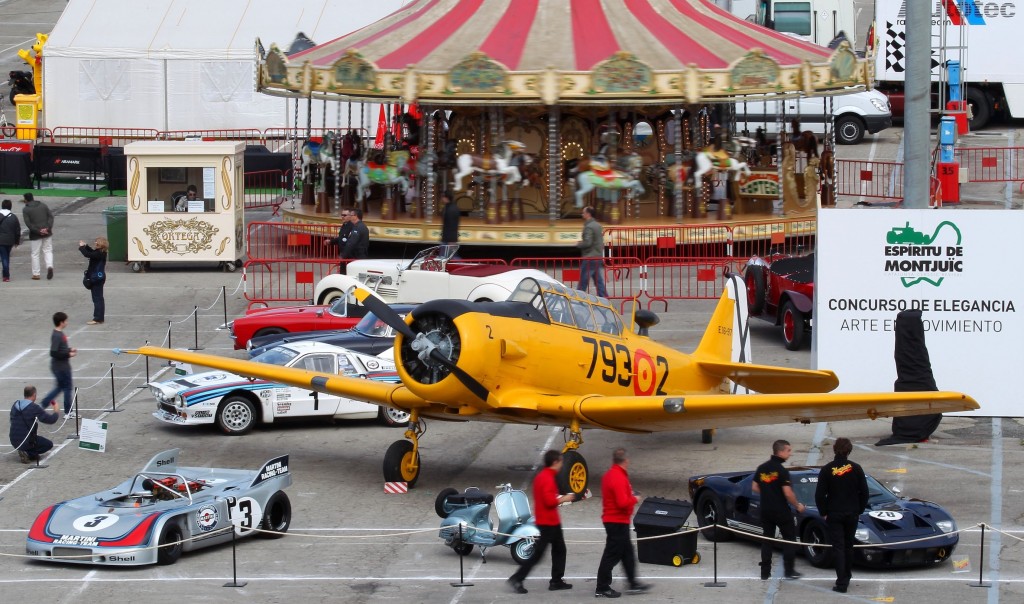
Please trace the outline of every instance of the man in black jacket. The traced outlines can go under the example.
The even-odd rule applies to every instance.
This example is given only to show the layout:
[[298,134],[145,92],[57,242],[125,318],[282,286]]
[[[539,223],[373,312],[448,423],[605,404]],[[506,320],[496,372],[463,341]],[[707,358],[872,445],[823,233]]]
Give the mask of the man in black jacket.
[[21,244],[21,226],[17,216],[12,213],[12,203],[10,199],[4,199],[0,204],[0,264],[2,264],[2,278],[3,282],[8,282],[10,278],[9,266],[10,254],[13,248]]
[[364,259],[368,257],[369,237],[369,232],[367,227],[362,220],[363,214],[361,209],[356,208],[350,211],[349,219],[352,229],[345,244],[342,249],[341,254],[341,259]]
[[50,450],[54,446],[51,441],[37,434],[37,421],[48,424],[57,422],[56,403],[45,409],[36,403],[37,390],[34,386],[28,385],[24,389],[24,398],[15,402],[11,409],[9,435],[12,447],[18,450],[21,462],[26,463],[39,460],[40,456]]
[[820,469],[815,496],[815,501],[819,512],[826,522],[834,555],[837,580],[832,590],[841,593],[846,593],[852,576],[853,545],[859,517],[868,504],[869,495],[866,478],[863,470],[859,464],[849,461],[848,457],[852,450],[852,442],[847,438],[838,438],[833,445],[835,459]]
[[31,245],[31,258],[32,280],[40,280],[41,267],[40,256],[47,269],[47,279],[52,279],[54,271],[53,262],[53,248],[52,237],[54,221],[54,216],[47,205],[35,199],[32,193],[24,193],[22,200],[25,204],[23,211],[24,226],[29,229],[29,237]]
[[792,450],[790,443],[785,440],[778,440],[773,443],[773,454],[770,459],[757,468],[752,486],[753,492],[760,495],[762,531],[765,539],[761,544],[761,580],[770,579],[774,542],[767,540],[775,538],[777,528],[785,543],[783,548],[784,575],[786,579],[797,579],[802,575],[795,570],[796,539],[795,520],[791,506],[799,512],[804,512],[805,506],[797,500],[791,484],[790,473],[783,465],[791,456]]

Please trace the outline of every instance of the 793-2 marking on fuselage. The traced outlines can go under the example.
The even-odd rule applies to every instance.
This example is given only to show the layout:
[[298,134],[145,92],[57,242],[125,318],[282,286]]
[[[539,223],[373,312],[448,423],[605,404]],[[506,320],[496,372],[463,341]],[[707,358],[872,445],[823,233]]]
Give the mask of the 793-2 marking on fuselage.
[[634,394],[638,396],[667,395],[663,388],[669,373],[669,365],[666,358],[659,355],[652,359],[651,355],[641,348],[633,352],[624,343],[613,343],[609,341],[588,336],[582,336],[582,341],[590,345],[592,356],[586,378],[593,379],[600,358],[601,366],[600,379],[609,384],[616,384],[622,387],[633,387]]

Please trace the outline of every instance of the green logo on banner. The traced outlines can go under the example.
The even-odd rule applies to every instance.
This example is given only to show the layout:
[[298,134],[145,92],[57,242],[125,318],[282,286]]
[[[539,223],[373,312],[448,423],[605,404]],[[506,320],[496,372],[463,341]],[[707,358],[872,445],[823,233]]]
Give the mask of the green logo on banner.
[[886,274],[898,275],[904,287],[908,288],[923,282],[938,288],[947,276],[963,273],[963,251],[961,230],[951,221],[943,221],[936,226],[931,235],[915,229],[907,222],[904,226],[891,228],[886,234],[885,259],[885,269]]

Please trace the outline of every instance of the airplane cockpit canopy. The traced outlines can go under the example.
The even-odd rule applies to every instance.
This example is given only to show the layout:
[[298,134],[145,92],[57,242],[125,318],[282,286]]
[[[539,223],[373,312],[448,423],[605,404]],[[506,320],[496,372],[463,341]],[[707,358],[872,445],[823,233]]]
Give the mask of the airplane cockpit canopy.
[[621,319],[612,307],[607,299],[592,295],[586,292],[574,289],[557,282],[540,282],[532,278],[527,278],[522,280],[510,296],[509,301],[525,302],[546,313],[551,323],[574,327],[584,330],[618,336],[622,335],[623,325]]

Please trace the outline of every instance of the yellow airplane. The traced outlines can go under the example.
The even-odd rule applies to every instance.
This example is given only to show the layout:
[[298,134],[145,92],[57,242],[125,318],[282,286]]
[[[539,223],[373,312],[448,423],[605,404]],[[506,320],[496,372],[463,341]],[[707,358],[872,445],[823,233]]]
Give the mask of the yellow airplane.
[[[184,351],[145,346],[128,352],[199,365],[406,410],[412,418],[404,439],[392,443],[384,457],[385,481],[406,481],[411,488],[419,477],[421,465],[418,446],[427,419],[556,425],[567,428],[562,479],[563,492],[584,493],[588,482],[587,462],[579,452],[584,427],[635,433],[704,430],[705,442],[710,442],[709,426],[722,427],[851,420],[974,410],[980,406],[969,396],[955,392],[924,392],[829,394],[840,383],[833,372],[751,364],[735,360],[742,346],[738,331],[746,322],[746,295],[741,279],[732,275],[696,351],[687,355],[648,338],[648,328],[659,320],[651,311],[633,310],[628,326],[607,300],[558,284],[525,279],[506,302],[475,303],[463,300],[436,300],[419,305],[403,321],[389,306],[366,290],[355,289],[356,298],[397,330],[394,352],[401,383],[385,383]],[[758,394],[733,394],[734,384]]]

